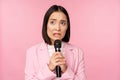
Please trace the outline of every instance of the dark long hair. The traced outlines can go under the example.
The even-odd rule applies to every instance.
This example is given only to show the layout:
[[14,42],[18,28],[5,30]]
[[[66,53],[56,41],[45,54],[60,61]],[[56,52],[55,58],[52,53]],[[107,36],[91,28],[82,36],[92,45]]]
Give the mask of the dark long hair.
[[47,11],[44,17],[42,29],[42,36],[45,42],[46,43],[51,45],[52,43],[50,40],[50,39],[47,34],[47,26],[48,20],[50,16],[53,12],[60,11],[64,13],[66,15],[67,19],[68,27],[65,35],[63,39],[62,40],[62,41],[67,42],[69,42],[70,36],[70,19],[68,13],[64,7],[56,5],[54,5],[50,7]]

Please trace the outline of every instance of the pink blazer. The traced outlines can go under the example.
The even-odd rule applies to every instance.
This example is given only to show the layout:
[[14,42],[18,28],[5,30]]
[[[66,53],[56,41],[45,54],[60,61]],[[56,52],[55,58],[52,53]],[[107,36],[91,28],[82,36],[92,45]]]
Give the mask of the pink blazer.
[[[38,44],[34,46],[33,46],[27,50],[26,59],[25,74],[25,80],[55,80],[56,76],[56,74],[55,73],[50,71],[48,67],[49,59],[50,59],[49,54],[47,48],[47,43],[46,45],[43,41],[43,43]],[[84,68],[85,70],[84,66],[83,53],[80,49],[70,44],[66,43],[65,42],[63,47],[64,49],[64,57],[66,58],[67,68],[66,72],[62,74],[62,78],[61,76],[60,80],[86,80],[85,72]]]

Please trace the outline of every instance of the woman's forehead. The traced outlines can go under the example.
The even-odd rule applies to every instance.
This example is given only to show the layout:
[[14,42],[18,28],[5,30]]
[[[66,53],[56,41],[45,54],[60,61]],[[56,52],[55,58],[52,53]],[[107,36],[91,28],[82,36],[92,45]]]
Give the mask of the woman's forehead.
[[52,20],[50,19],[57,20],[67,20],[67,19],[66,15],[62,12],[61,11],[58,11],[54,12],[51,14],[49,19]]

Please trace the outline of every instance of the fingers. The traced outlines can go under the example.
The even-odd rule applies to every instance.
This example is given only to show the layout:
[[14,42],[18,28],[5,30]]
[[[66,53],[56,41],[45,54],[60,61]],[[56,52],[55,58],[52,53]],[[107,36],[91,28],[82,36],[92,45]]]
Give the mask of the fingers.
[[67,61],[63,58],[57,58],[56,57],[55,62],[64,62]]
[[52,64],[56,66],[57,65],[65,64],[65,60],[66,61],[64,57],[63,58],[63,54],[62,56],[60,52],[57,52],[53,54],[50,61],[52,62]]
[[60,52],[55,52],[55,56],[62,56],[63,57],[62,53]]
[[66,60],[61,54],[57,53],[55,56],[55,61],[56,65],[62,65],[66,64]]
[[65,59],[56,59],[55,62],[56,65],[62,65],[66,64],[66,63]]
[[49,64],[49,69],[52,71],[56,69],[54,68],[58,65],[61,66],[62,65],[66,65],[66,61],[64,57],[60,52],[55,52],[57,53],[54,53],[51,57]]
[[60,58],[58,59],[63,59],[65,57],[61,54],[63,53],[57,52],[54,54],[54,57],[55,59]]

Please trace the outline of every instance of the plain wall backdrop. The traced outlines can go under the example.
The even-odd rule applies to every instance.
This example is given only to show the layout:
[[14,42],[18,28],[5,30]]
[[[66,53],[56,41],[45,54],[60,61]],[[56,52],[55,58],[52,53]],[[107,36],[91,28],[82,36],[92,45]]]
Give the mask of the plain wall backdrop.
[[0,3],[0,80],[24,80],[24,69],[25,65],[26,49],[31,46],[39,42],[43,41],[41,35],[41,31],[43,19],[44,14],[51,5],[56,4],[64,6],[67,9],[70,16],[71,24],[71,38],[70,43],[71,43],[83,49],[84,53],[85,61],[85,66],[87,78],[87,80],[120,80],[120,0],[1,0]]

